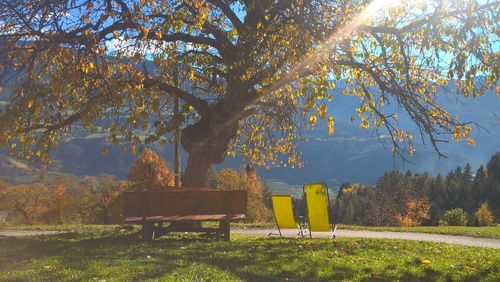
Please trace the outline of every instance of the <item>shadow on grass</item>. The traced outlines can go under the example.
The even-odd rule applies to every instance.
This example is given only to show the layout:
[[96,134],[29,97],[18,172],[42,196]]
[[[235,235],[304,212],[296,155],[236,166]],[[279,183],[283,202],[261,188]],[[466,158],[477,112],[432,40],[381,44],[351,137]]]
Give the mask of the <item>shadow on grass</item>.
[[[389,262],[381,262],[375,255],[391,251],[384,244],[368,243],[362,240],[345,240],[339,241],[296,239],[260,239],[239,237],[228,243],[211,237],[188,235],[165,237],[150,243],[141,242],[137,234],[133,233],[102,232],[85,234],[72,233],[24,238],[14,238],[0,237],[0,273],[6,271],[9,275],[0,278],[10,280],[89,280],[96,279],[141,281],[150,279],[155,280],[238,280],[261,281],[321,281],[344,280],[385,281],[401,280],[406,281],[432,281],[441,279],[450,280],[448,274],[435,269],[421,267],[418,271],[407,271]],[[488,271],[479,271],[463,278],[470,280],[478,280],[489,275]],[[378,260],[376,265],[371,264],[370,260]]]

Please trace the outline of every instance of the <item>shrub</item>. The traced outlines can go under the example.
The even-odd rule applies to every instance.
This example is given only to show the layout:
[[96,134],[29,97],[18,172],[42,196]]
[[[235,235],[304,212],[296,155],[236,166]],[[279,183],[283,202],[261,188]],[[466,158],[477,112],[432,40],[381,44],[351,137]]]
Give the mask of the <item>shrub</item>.
[[247,214],[250,221],[259,222],[268,221],[270,218],[270,212],[264,202],[262,191],[261,183],[253,168],[247,167],[244,171],[240,172],[230,168],[222,169],[215,178],[216,181],[215,186],[220,189],[229,190],[243,189],[248,191],[248,203]]
[[468,215],[463,209],[459,208],[454,208],[456,209],[449,210],[444,213],[441,218],[441,219],[438,224],[441,226],[466,226],[468,222]]
[[481,205],[476,211],[474,215],[475,217],[475,222],[476,222],[478,226],[486,226],[493,225],[494,223],[494,219],[492,211],[489,206],[487,202],[485,202],[481,204]]

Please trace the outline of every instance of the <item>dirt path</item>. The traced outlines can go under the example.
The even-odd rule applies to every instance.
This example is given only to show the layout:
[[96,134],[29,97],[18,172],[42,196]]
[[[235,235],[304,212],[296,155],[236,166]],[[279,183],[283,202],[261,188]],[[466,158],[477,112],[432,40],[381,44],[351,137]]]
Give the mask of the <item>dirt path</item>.
[[[468,246],[494,248],[500,249],[500,239],[483,238],[479,238],[464,236],[447,235],[426,233],[406,232],[378,231],[358,230],[337,229],[336,234],[335,232],[337,238],[368,238],[391,239],[397,239],[421,241],[436,242]],[[235,228],[230,231],[239,234],[253,236],[268,236],[272,229],[247,229]],[[281,230],[284,237],[297,237],[298,230]],[[329,238],[330,233],[326,232],[313,232],[313,238]]]
[[[483,238],[479,238],[464,236],[447,235],[426,233],[406,232],[379,231],[359,230],[337,229],[336,234],[336,238],[368,238],[391,239],[396,239],[422,241],[435,242],[478,247],[483,247],[500,249],[500,239]],[[71,231],[61,231],[13,230],[0,230],[0,236],[10,236],[19,237],[41,235],[50,235],[66,233]],[[232,233],[251,236],[267,237],[271,230],[272,229],[253,229],[233,228]],[[298,230],[282,230],[283,237],[297,237]],[[331,234],[327,232],[313,232],[313,238],[328,238]]]
[[0,232],[0,236],[19,237],[29,236],[44,235],[49,235],[66,233],[69,231],[50,231],[30,230],[3,230],[1,231]]

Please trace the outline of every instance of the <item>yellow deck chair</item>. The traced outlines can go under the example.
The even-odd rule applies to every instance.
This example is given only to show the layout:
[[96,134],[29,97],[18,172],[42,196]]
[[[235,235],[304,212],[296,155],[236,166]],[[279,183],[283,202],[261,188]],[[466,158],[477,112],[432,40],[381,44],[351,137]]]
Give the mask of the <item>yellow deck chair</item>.
[[[300,230],[298,234],[300,236],[306,236],[305,231],[302,227],[302,223],[300,222],[297,224],[296,218],[293,211],[293,199],[291,195],[272,195],[272,203],[276,226],[269,234],[268,236],[274,235],[278,235],[282,237],[281,229],[297,229],[298,226]],[[278,233],[274,233],[277,229]]]
[[326,183],[308,183],[303,186],[304,197],[306,202],[307,218],[309,230],[309,234],[312,239],[312,232],[324,232],[331,231],[331,239],[335,238],[336,225],[330,220],[330,206],[328,190]]

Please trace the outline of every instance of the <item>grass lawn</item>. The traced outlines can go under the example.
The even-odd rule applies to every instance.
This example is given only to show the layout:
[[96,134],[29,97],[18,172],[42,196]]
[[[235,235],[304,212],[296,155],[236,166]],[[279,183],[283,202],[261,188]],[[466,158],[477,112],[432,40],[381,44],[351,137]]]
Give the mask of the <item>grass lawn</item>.
[[344,229],[364,230],[385,231],[410,232],[416,232],[431,233],[453,235],[461,235],[475,237],[493,238],[500,239],[500,225],[483,227],[452,226],[428,226],[406,227],[393,227],[389,226],[373,227],[364,226],[346,225],[339,225],[339,228]]
[[0,280],[11,281],[137,281],[142,280],[165,281],[289,281],[372,280],[389,281],[397,280],[410,281],[437,280],[474,281],[479,280],[500,281],[500,250],[457,246],[445,244],[390,240],[345,239],[325,240],[261,238],[234,236],[230,243],[203,236],[189,235],[166,237],[149,244],[140,242],[135,233],[121,233],[114,231],[93,231],[89,232],[20,238],[0,237]]

